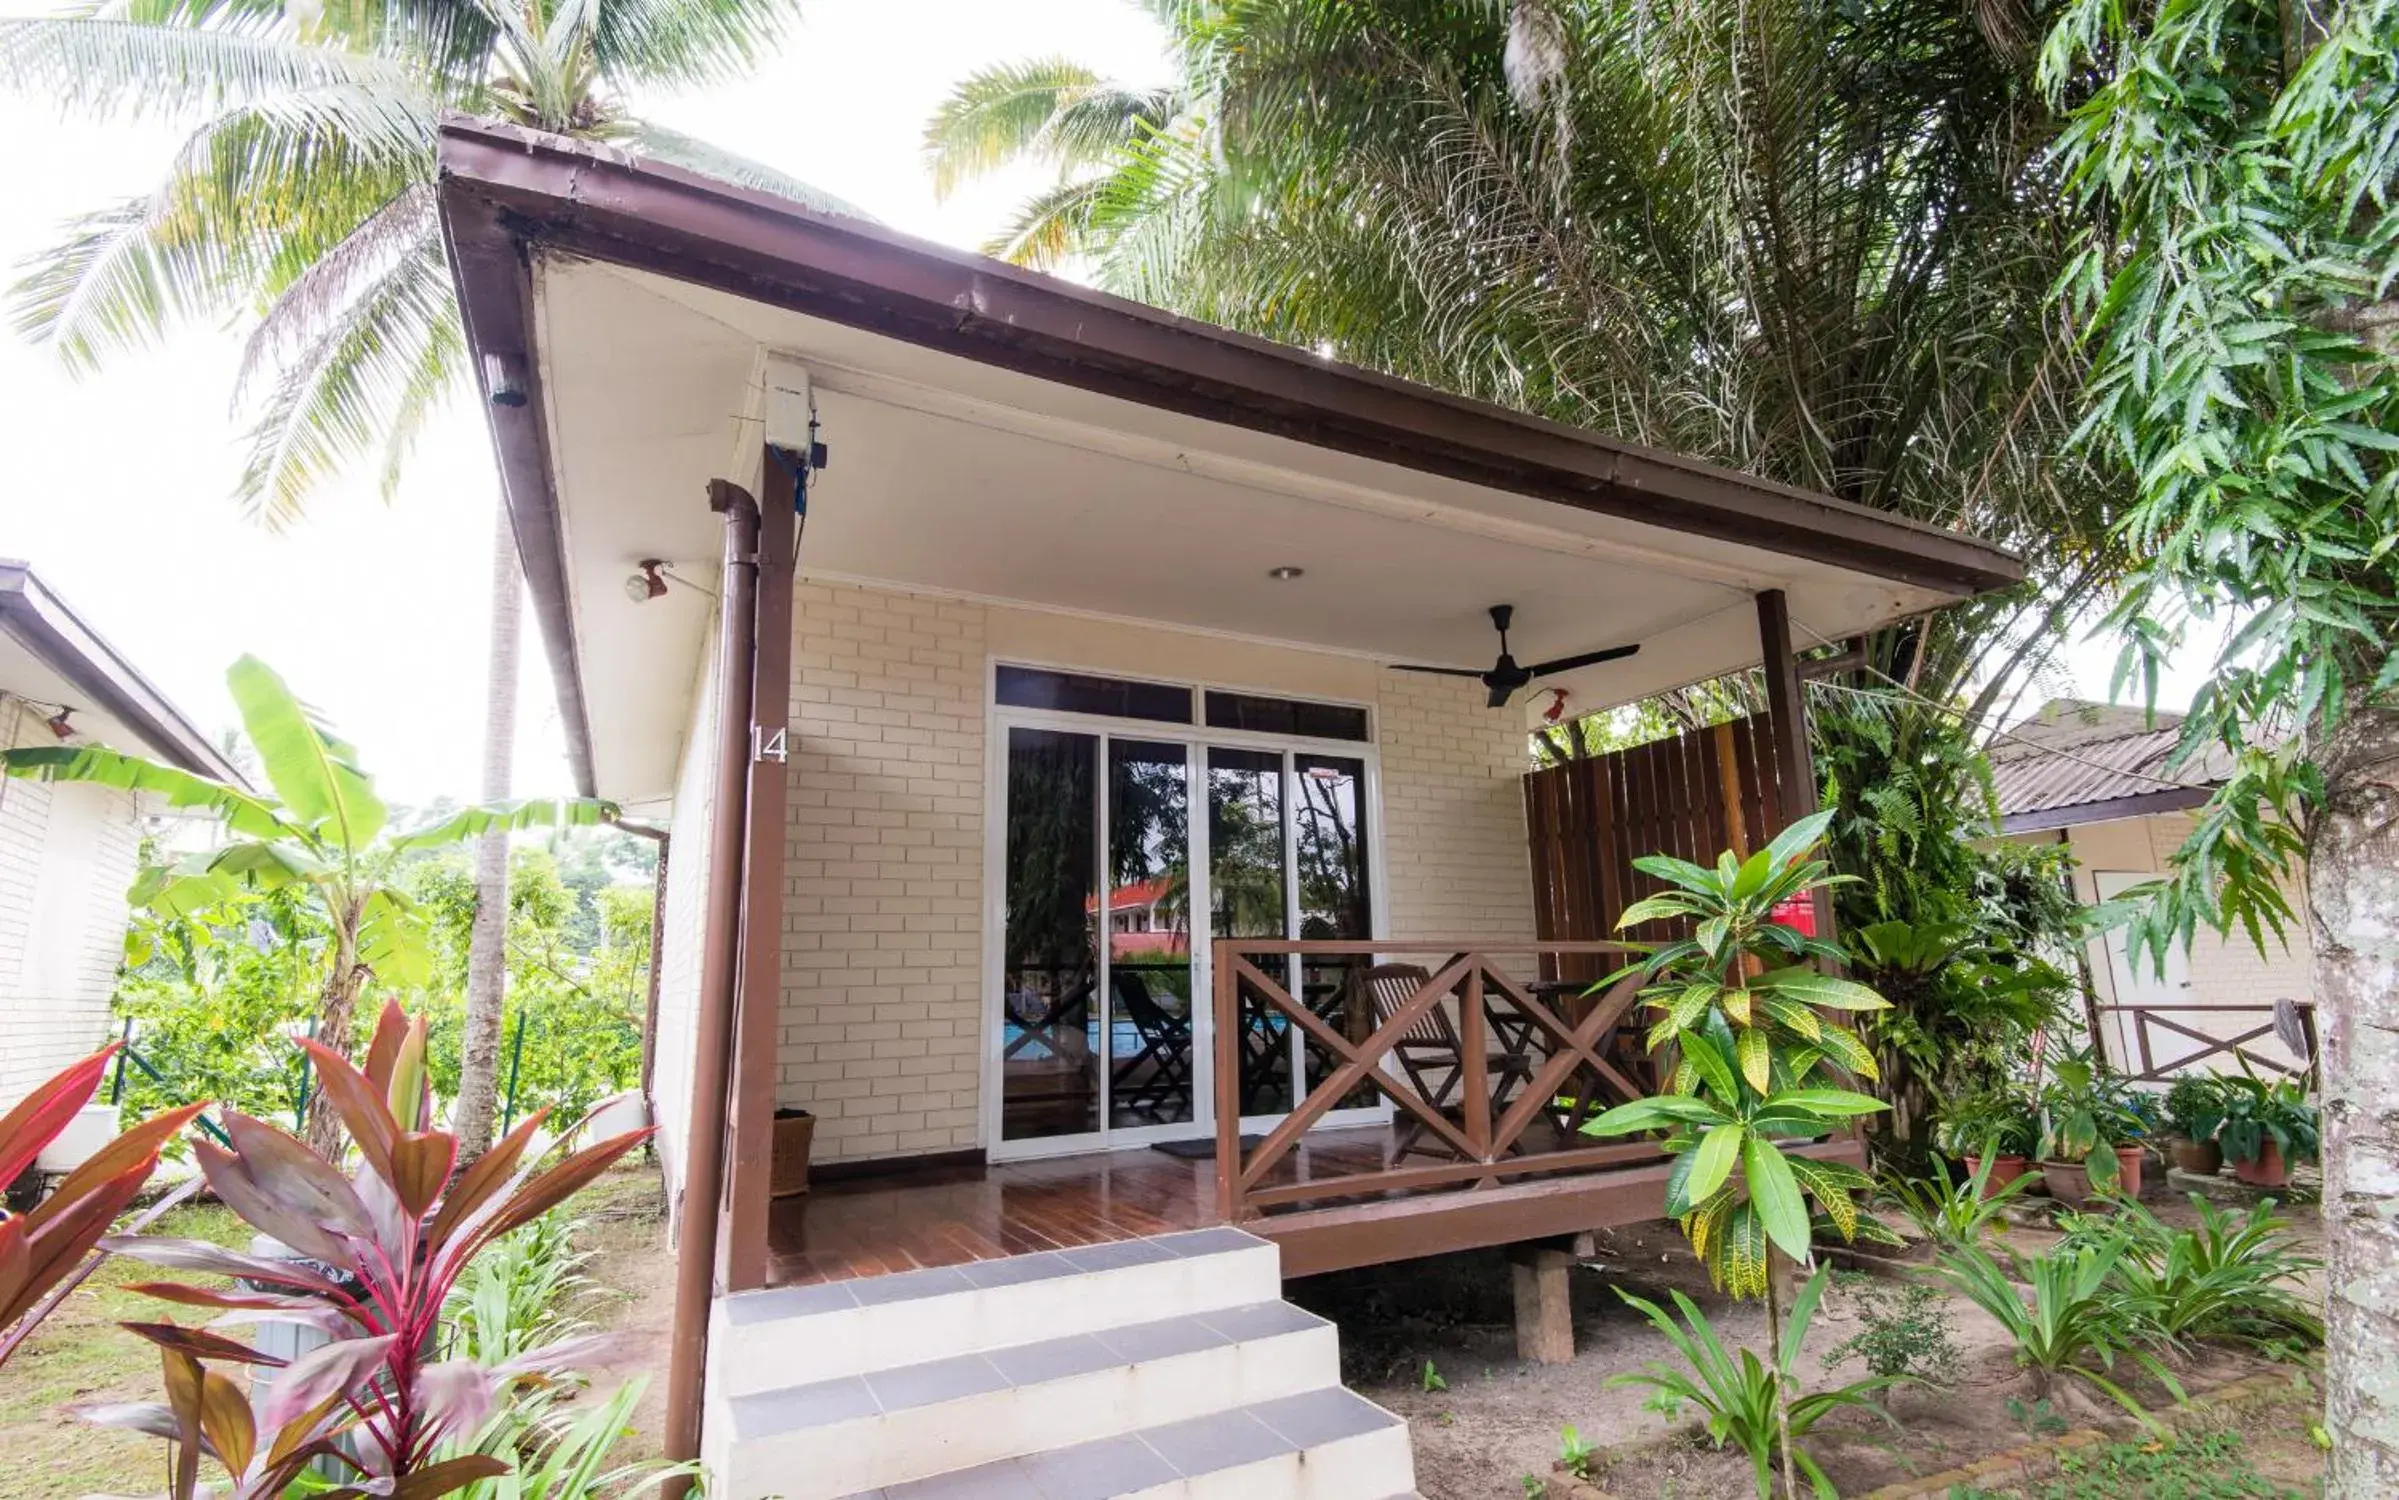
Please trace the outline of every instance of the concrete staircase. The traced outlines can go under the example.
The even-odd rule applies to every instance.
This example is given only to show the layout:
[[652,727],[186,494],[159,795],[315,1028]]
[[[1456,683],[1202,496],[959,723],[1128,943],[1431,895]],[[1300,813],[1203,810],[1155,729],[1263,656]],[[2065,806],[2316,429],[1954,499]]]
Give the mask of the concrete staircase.
[[1405,1423],[1340,1386],[1336,1328],[1281,1300],[1277,1249],[1237,1229],[1211,1229],[818,1286],[747,1293],[719,1300],[712,1331],[705,1456],[712,1500],[1257,1500],[1396,1500],[1413,1492],[1412,1458]]

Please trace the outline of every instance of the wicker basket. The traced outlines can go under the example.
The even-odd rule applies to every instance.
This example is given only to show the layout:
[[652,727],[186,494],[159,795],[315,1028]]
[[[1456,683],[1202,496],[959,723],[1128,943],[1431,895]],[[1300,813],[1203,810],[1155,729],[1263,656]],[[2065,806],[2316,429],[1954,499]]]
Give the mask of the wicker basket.
[[783,1198],[804,1194],[809,1190],[808,1173],[815,1117],[806,1110],[779,1108],[775,1114],[770,1175],[770,1198]]

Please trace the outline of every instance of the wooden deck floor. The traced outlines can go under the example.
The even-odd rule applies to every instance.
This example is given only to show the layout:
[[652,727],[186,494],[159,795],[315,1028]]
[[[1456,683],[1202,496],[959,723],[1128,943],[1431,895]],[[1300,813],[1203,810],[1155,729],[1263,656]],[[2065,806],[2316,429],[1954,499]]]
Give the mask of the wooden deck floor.
[[[769,1217],[769,1282],[775,1286],[827,1282],[1168,1233],[1213,1223],[1215,1183],[1213,1158],[1182,1159],[1145,1147],[1098,1154],[823,1183],[804,1196],[777,1201]],[[1380,1126],[1318,1133],[1304,1141],[1293,1163],[1273,1174],[1278,1182],[1372,1170],[1384,1164],[1392,1132]]]

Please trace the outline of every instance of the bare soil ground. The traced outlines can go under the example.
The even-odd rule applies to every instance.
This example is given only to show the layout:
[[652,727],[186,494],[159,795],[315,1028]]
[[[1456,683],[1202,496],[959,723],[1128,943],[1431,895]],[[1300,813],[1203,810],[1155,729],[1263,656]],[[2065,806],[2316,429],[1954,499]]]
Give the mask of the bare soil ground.
[[[1673,1420],[1644,1407],[1646,1390],[1605,1388],[1606,1376],[1655,1360],[1674,1362],[1672,1346],[1610,1290],[1616,1286],[1663,1303],[1672,1288],[1693,1297],[1728,1344],[1765,1345],[1764,1318],[1756,1303],[1734,1304],[1714,1294],[1672,1225],[1658,1224],[1603,1235],[1601,1254],[1571,1273],[1578,1356],[1566,1365],[1536,1366],[1516,1360],[1509,1266],[1497,1252],[1454,1256],[1292,1283],[1292,1298],[1341,1324],[1346,1378],[1362,1393],[1411,1419],[1420,1489],[1429,1500],[1524,1500],[1527,1478],[1550,1481],[1565,1425],[1608,1453],[1592,1471],[1601,1488],[1622,1500],[1747,1500],[1754,1492],[1746,1458],[1712,1449],[1686,1413]],[[1963,1357],[1963,1377],[1953,1389],[1902,1388],[1887,1402],[1896,1428],[1863,1413],[1842,1413],[1819,1425],[1810,1446],[1843,1495],[1861,1494],[1889,1483],[1940,1471],[2034,1441],[2043,1429],[2120,1423],[2122,1413],[2069,1387],[2040,1409],[2000,1327],[1968,1303],[1949,1298],[1950,1323]],[[1837,1280],[1806,1340],[1801,1376],[1812,1387],[1859,1379],[1867,1372],[1854,1361],[1828,1368],[1826,1353],[1858,1331],[1859,1292]],[[2322,1470],[2302,1420],[2277,1420],[2259,1427],[2254,1445],[2273,1450],[2285,1483],[2312,1494]],[[2233,1353],[2210,1353],[2177,1372],[2188,1390],[2209,1388],[2271,1366]],[[2027,1252],[2047,1247],[2055,1234],[2011,1228],[2009,1240]],[[2162,1409],[2172,1403],[2161,1386],[2132,1382],[2143,1403]],[[2152,1205],[2169,1223],[2189,1219],[2191,1210],[2178,1203]],[[1444,1389],[1426,1389],[1428,1362]]]

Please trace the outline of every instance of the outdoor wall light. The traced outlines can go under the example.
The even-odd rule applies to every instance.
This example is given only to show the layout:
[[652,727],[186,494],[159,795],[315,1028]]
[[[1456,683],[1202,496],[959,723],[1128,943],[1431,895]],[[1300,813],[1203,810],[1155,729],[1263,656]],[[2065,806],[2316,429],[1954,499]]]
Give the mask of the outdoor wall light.
[[624,587],[627,597],[637,605],[662,596],[668,592],[663,559],[642,559],[638,564],[639,571],[627,577]]
[[1293,581],[1303,577],[1306,571],[1299,566],[1284,565],[1270,568],[1267,573],[1268,578],[1277,581]]

